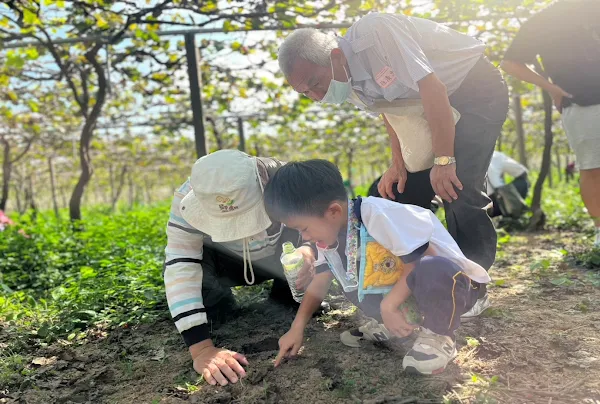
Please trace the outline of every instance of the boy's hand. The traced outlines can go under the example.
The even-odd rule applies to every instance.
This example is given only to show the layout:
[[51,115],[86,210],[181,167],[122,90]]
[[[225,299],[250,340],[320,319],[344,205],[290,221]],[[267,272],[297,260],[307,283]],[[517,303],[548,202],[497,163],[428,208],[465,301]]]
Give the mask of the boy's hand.
[[295,285],[298,290],[305,290],[311,282],[314,275],[314,263],[316,259],[313,251],[311,247],[307,246],[302,246],[296,250],[301,252],[304,258],[304,264],[299,273],[296,280],[296,285]]
[[277,367],[280,363],[283,358],[287,358],[296,356],[303,343],[304,332],[303,329],[291,327],[288,332],[282,336],[279,340],[279,346],[280,350],[275,360],[274,366]]
[[381,315],[385,326],[389,332],[398,337],[404,337],[409,336],[413,332],[416,327],[407,322],[405,316],[398,308],[382,306],[381,309]]

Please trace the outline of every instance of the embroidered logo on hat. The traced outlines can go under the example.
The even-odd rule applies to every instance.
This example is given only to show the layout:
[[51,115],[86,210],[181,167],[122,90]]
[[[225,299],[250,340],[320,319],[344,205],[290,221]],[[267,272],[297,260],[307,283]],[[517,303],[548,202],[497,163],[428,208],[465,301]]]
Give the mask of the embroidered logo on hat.
[[221,196],[217,196],[216,199],[217,203],[219,204],[219,208],[222,213],[229,212],[236,210],[239,208],[236,204],[234,206],[235,200],[228,197]]

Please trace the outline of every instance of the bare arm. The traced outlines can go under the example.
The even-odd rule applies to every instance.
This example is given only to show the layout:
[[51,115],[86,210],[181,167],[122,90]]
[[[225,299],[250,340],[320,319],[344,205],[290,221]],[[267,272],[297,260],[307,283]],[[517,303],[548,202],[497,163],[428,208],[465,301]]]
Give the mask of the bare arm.
[[397,135],[395,131],[392,127],[387,119],[383,113],[382,116],[390,141],[391,148],[392,154],[392,158],[393,164],[397,164],[404,167],[404,162],[402,156],[401,150],[401,146]]
[[[425,115],[430,127],[432,138],[432,144],[434,155],[438,157],[443,156],[454,157],[455,126],[453,113],[447,93],[447,88],[433,72],[418,82],[420,95],[422,99]],[[452,164],[444,166],[434,165],[431,171],[430,176],[432,187],[436,194],[449,202],[458,199],[458,195],[454,187],[462,190],[462,185],[456,174],[456,164]]]
[[395,196],[393,190],[393,184],[397,181],[397,189],[399,193],[403,193],[407,177],[407,174],[402,155],[401,146],[397,134],[383,113],[382,115],[387,132],[389,136],[392,153],[392,164],[383,175],[378,185],[378,193],[384,198],[394,200]]
[[446,87],[433,72],[418,82],[419,90],[421,96],[426,117],[432,133],[432,137],[433,151],[436,156],[454,156],[454,149],[455,127],[454,118],[448,97]]
[[502,69],[512,76],[518,79],[535,85],[548,92],[551,96],[558,111],[562,113],[562,97],[572,98],[572,95],[568,93],[558,86],[554,84],[544,77],[540,75],[523,63],[509,60],[504,60],[501,64]]
[[292,324],[292,328],[296,327],[304,329],[305,327],[311,319],[313,314],[320,306],[320,305],[326,296],[333,279],[332,272],[326,272],[315,275],[312,281],[308,287],[303,298],[295,318]]
[[503,70],[510,75],[518,79],[535,85],[547,91],[551,91],[554,85],[547,79],[540,75],[523,63],[508,60],[504,60],[500,65]]
[[332,272],[328,271],[316,275],[310,284],[303,298],[295,318],[288,332],[279,339],[279,351],[274,363],[275,367],[279,366],[283,358],[292,357],[297,355],[303,343],[304,329],[312,317],[312,315],[318,308],[325,297],[330,286],[333,278]]

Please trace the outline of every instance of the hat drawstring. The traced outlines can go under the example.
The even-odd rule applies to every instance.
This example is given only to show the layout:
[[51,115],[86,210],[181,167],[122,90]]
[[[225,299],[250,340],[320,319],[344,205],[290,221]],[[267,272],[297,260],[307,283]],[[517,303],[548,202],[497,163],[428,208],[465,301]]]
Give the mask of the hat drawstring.
[[[246,236],[243,240],[243,250],[244,272],[244,276],[245,280],[248,285],[253,285],[255,281],[255,278],[251,260],[250,257],[250,251],[248,239]],[[248,278],[248,269],[249,267],[251,278],[251,282]]]

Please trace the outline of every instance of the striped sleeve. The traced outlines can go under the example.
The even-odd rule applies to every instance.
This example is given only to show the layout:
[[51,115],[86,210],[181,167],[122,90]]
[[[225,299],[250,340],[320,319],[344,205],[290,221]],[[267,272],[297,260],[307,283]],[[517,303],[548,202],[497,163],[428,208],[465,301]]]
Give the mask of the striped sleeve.
[[189,180],[174,192],[169,220],[166,228],[167,238],[167,245],[165,251],[166,258],[165,263],[164,279],[167,299],[170,311],[176,326],[188,346],[209,338],[209,329],[207,323],[207,318],[202,296],[202,286],[203,272],[202,268],[203,248],[203,234],[187,223],[181,216],[179,206],[182,199],[191,189]]

